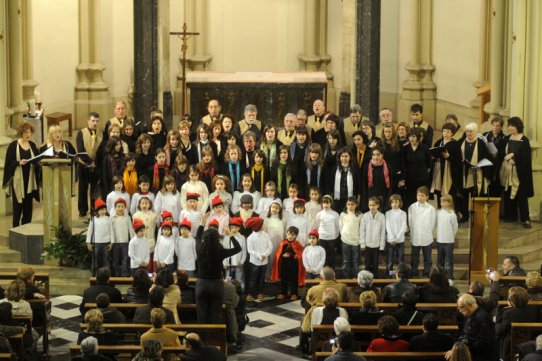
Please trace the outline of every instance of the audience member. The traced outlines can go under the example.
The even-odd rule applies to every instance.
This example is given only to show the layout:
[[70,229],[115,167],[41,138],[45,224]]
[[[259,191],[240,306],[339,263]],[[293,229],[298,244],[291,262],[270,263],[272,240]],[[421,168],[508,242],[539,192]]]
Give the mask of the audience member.
[[539,272],[528,272],[527,274],[525,283],[526,283],[529,300],[542,300],[542,278]]
[[409,345],[407,341],[400,339],[399,334],[399,324],[394,317],[386,315],[379,319],[378,324],[379,330],[383,337],[375,339],[372,341],[367,349],[367,352],[401,352],[408,351]]
[[187,271],[181,270],[176,270],[177,280],[177,286],[179,287],[181,294],[181,304],[195,304],[195,288],[189,284],[189,277]]
[[363,361],[367,360],[364,357],[355,355],[353,350],[355,346],[354,334],[351,332],[341,332],[335,340],[335,342],[332,348],[333,355],[325,359],[325,361]]
[[499,276],[497,272],[494,272],[486,275],[486,279],[489,281],[490,289],[488,296],[484,296],[484,285],[479,281],[473,281],[469,287],[468,294],[472,295],[476,300],[477,304],[481,307],[489,314],[493,314],[497,306],[500,297],[500,293]]
[[349,289],[348,296],[348,302],[357,302],[360,298],[361,293],[368,291],[372,291],[376,294],[377,300],[381,300],[381,295],[380,288],[373,286],[374,275],[370,272],[366,270],[361,270],[357,276],[358,286],[354,286]]
[[221,351],[214,347],[204,345],[198,335],[194,333],[190,333],[185,336],[183,344],[188,352],[183,358],[184,361],[226,361],[226,357]]
[[328,324],[326,325],[333,324],[337,317],[345,317],[348,321],[348,315],[347,311],[343,308],[338,306],[339,302],[339,294],[337,290],[332,288],[326,288],[323,293],[322,297],[322,301],[325,306],[318,307],[312,312],[311,323],[311,331],[314,325]]
[[82,315],[86,314],[85,313],[85,303],[91,303],[95,302],[97,295],[101,293],[105,293],[109,295],[110,302],[115,303],[119,303],[123,302],[121,292],[116,288],[112,285],[108,283],[111,275],[109,268],[104,267],[97,270],[96,277],[96,284],[91,286],[84,291],[82,301],[79,308]]
[[225,319],[227,330],[227,338],[228,342],[233,343],[237,343],[238,328],[238,324],[235,310],[239,302],[239,297],[233,284],[227,281],[224,281],[224,292],[223,303],[225,306]]
[[155,278],[155,285],[152,287],[159,286],[164,288],[164,292],[163,306],[169,310],[173,313],[176,325],[181,323],[180,322],[177,310],[177,305],[181,304],[181,296],[179,288],[175,283],[172,271],[168,268],[164,268],[158,273]]
[[417,294],[413,291],[407,291],[402,295],[400,304],[397,311],[390,314],[397,320],[400,325],[422,325],[423,315],[421,311],[417,310],[416,305],[418,298]]
[[35,298],[44,299],[46,298],[36,286],[35,287],[34,280],[35,270],[29,266],[20,267],[17,273],[17,277],[23,281],[26,286],[24,299],[33,299]]
[[366,291],[361,293],[359,297],[359,301],[362,305],[360,310],[352,311],[350,315],[350,323],[354,325],[377,325],[379,318],[383,315],[376,305],[377,301],[377,297],[374,291]]
[[141,336],[141,345],[150,340],[156,340],[160,341],[163,346],[180,346],[179,336],[174,330],[164,327],[164,325],[166,318],[166,313],[160,308],[153,308],[150,313],[152,328],[150,329]]
[[24,299],[25,291],[25,285],[23,281],[19,279],[11,281],[6,291],[6,298],[0,300],[0,302],[9,302],[12,306],[12,314],[15,316],[28,316],[32,317],[33,313],[30,304]]
[[114,307],[110,307],[110,301],[109,296],[105,293],[100,293],[96,298],[97,309],[101,311],[104,319],[104,323],[126,323],[126,317],[119,311]]
[[510,255],[503,260],[502,269],[503,267],[503,275],[506,276],[526,276],[526,274],[524,270],[520,267],[520,262],[519,260],[516,256]]
[[139,268],[134,272],[132,285],[128,289],[126,294],[124,298],[126,303],[146,303],[148,299],[149,294],[149,290],[152,285],[152,282],[147,273],[145,269]]
[[528,354],[521,360],[524,361],[542,361],[542,335],[538,335],[535,342],[536,347],[536,351],[533,353]]
[[396,277],[399,281],[389,285],[385,287],[383,301],[386,302],[401,302],[402,295],[406,292],[411,291],[416,291],[416,285],[410,282],[408,279],[410,276],[410,266],[406,264],[402,263],[397,266],[396,271]]
[[156,340],[149,340],[145,342],[144,341],[142,350],[136,355],[132,361],[163,361],[162,354],[162,345],[160,341]]
[[447,361],[472,361],[476,360],[476,359],[472,357],[468,347],[464,344],[460,342],[456,342],[453,346],[451,350],[447,352],[445,357]]
[[459,341],[467,346],[471,354],[473,361],[494,361],[496,356],[496,345],[495,326],[492,319],[482,307],[479,307],[474,297],[468,294],[462,294],[457,302],[459,312],[464,316],[464,320],[460,320],[459,325],[460,330]]
[[115,333],[110,331],[103,328],[103,314],[98,309],[92,309],[87,311],[84,317],[84,321],[87,325],[86,330],[80,332],[78,337],[77,344],[79,344],[85,339],[90,336],[95,337],[97,340],[99,345],[114,345],[118,344],[119,336]]
[[163,303],[165,291],[162,286],[155,286],[150,290],[148,300],[148,304],[137,308],[133,320],[134,323],[140,323],[147,324],[151,323],[151,319],[150,315],[152,308],[160,308],[165,311],[166,317],[166,324],[175,324],[175,319],[173,313],[167,308],[163,307]]
[[439,266],[434,266],[431,270],[429,283],[422,286],[418,291],[419,297],[418,301],[422,303],[455,303],[457,300],[458,290],[449,284],[448,278],[445,271]]
[[451,349],[455,341],[448,335],[438,331],[439,319],[434,313],[428,313],[423,318],[423,334],[412,337],[409,344],[409,351],[418,352],[430,352],[447,351]]
[[99,353],[99,348],[98,341],[95,337],[89,336],[81,341],[80,347],[81,355],[73,357],[71,360],[74,361],[110,361],[111,359]]

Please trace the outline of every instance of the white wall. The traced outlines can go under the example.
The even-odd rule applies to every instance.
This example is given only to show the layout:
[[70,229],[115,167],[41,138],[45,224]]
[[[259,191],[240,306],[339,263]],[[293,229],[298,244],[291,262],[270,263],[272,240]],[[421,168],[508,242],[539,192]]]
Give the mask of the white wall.
[[399,75],[400,70],[399,57],[399,0],[381,0],[381,25],[380,64],[380,91],[386,93],[396,93],[400,90]]
[[34,80],[38,81],[41,100],[48,111],[62,110],[73,112],[74,87],[76,80],[75,69],[78,63],[78,1],[70,0],[55,0],[54,4],[49,0],[33,0],[32,4],[33,20],[32,28],[34,60],[33,60]]

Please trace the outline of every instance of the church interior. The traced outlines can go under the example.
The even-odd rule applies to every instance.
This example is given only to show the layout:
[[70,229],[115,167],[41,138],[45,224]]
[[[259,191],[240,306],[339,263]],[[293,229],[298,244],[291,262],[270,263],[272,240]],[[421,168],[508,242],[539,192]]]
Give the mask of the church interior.
[[[542,270],[542,154],[539,149],[542,136],[542,2],[535,0],[91,0],[0,0],[0,178],[4,178],[6,154],[20,124],[26,122],[34,126],[33,142],[39,147],[45,143],[48,126],[59,124],[64,138],[75,145],[77,132],[86,127],[89,112],[100,113],[99,129],[113,116],[116,102],[125,101],[128,117],[145,123],[152,109],[161,109],[165,126],[175,130],[186,113],[198,120],[207,114],[208,100],[219,98],[223,111],[241,119],[246,104],[256,104],[260,120],[282,128],[284,114],[304,109],[311,115],[313,102],[322,96],[327,110],[343,118],[349,117],[352,104],[360,104],[362,116],[377,125],[382,107],[391,110],[394,123],[410,121],[411,104],[423,105],[423,119],[435,129],[433,140],[439,139],[448,114],[455,113],[461,126],[476,122],[480,133],[490,131],[493,118],[521,117],[531,148],[534,194],[527,203],[532,228],[525,229],[518,223],[498,223],[484,222],[475,229],[484,237],[494,237],[492,253],[499,269],[507,256],[516,256],[525,272]],[[89,217],[78,217],[77,185],[72,192],[52,181],[41,186],[41,202],[33,201],[32,222],[12,229],[12,199],[0,191],[0,284],[5,290],[19,268],[30,264],[40,276],[46,274],[51,309],[47,341],[42,336],[38,342],[39,352],[47,342],[49,360],[70,360],[70,346],[74,346],[81,330],[82,317],[78,307],[91,275],[90,270],[60,265],[58,259],[44,260],[40,254],[52,233],[43,224],[56,225],[64,218],[74,234],[88,230]],[[306,311],[299,301],[282,302],[274,298],[275,284],[262,301],[247,304],[248,323],[244,332],[246,343],[228,356],[228,360],[299,360],[304,356],[298,351],[299,328]],[[454,255],[455,286],[461,293],[469,290],[473,232],[470,223],[461,223],[456,236]],[[542,333],[542,324],[533,324],[532,338]],[[58,176],[71,182],[70,170]],[[124,294],[129,284],[117,286]]]

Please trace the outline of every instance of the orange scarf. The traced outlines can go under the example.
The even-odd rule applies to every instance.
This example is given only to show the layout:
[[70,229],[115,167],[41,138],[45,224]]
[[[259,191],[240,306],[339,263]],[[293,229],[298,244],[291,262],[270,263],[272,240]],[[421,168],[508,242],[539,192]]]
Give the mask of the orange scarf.
[[138,191],[138,177],[136,169],[128,170],[126,167],[123,173],[123,181],[126,192],[131,196]]

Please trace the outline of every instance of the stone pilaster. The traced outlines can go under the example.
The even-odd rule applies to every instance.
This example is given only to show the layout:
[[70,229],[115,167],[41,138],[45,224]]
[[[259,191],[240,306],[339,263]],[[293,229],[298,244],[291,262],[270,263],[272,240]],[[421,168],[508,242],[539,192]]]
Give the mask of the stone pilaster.
[[159,2],[158,13],[158,41],[159,45],[158,50],[158,68],[159,72],[158,91],[161,96],[159,99],[159,108],[162,109],[164,117],[164,121],[168,129],[172,129],[173,123],[173,103],[170,82],[170,15],[170,6],[169,2]]
[[103,73],[106,67],[101,61],[100,50],[100,36],[102,29],[100,25],[99,6],[99,0],[79,0],[79,64],[76,68],[76,82],[74,94],[75,111],[74,118],[76,128],[81,128],[85,126],[88,114],[90,111],[98,112],[103,120],[108,119],[112,106],[109,91],[109,86],[103,78]]
[[7,41],[7,56],[9,60],[8,98],[8,106],[12,112],[11,119],[11,127],[16,128],[22,120],[23,113],[28,109],[23,100],[23,49],[22,26],[22,5],[21,0],[15,0],[7,2],[8,18],[7,16],[8,30],[9,37]]
[[436,85],[433,80],[433,76],[435,69],[431,59],[432,49],[432,23],[433,17],[432,12],[433,0],[414,0],[409,7],[404,7],[407,14],[409,27],[404,30],[410,32],[409,36],[412,40],[412,47],[409,54],[409,60],[405,67],[409,74],[408,78],[402,85],[402,89],[399,102],[398,119],[400,121],[409,119],[410,106],[414,103],[419,103],[423,105],[424,109],[424,120],[435,126],[436,104]]
[[35,99],[35,88],[40,84],[34,79],[33,64],[33,47],[32,28],[33,24],[32,1],[30,0],[23,0],[22,4],[23,26],[22,28],[23,32],[23,79],[22,83],[23,91],[23,100],[27,101],[31,99]]
[[356,103],[360,104],[365,113],[373,122],[377,122],[379,117],[380,77],[380,9],[381,5],[379,0],[357,0],[356,23],[357,30],[356,41]]
[[189,41],[189,46],[187,56],[187,65],[188,69],[196,71],[202,71],[209,70],[209,67],[212,60],[212,56],[209,51],[208,47],[209,27],[209,19],[208,0],[190,0],[185,3],[187,7],[186,13],[190,15],[186,23],[191,25],[188,30],[201,33],[197,36],[193,36]]
[[148,119],[151,108],[158,105],[158,64],[157,43],[158,0],[134,0],[134,82],[135,86],[134,93],[134,117],[136,122]]

